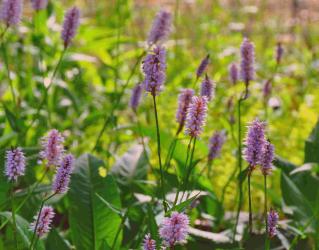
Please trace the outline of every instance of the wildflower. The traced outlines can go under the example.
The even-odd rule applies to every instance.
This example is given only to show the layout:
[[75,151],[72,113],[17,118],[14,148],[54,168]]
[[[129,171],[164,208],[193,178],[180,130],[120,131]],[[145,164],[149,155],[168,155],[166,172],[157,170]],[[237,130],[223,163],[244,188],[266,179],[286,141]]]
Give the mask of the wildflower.
[[220,155],[221,149],[226,139],[226,137],[224,131],[216,131],[210,139],[209,146],[208,160],[211,161],[218,157]]
[[207,99],[204,95],[204,97],[200,97],[194,96],[193,98],[192,96],[192,101],[188,109],[186,120],[186,134],[190,135],[192,137],[198,137],[201,133],[205,124],[205,122],[207,114]]
[[238,81],[239,75],[238,68],[237,64],[233,63],[229,66],[229,76],[230,80],[234,86]]
[[77,29],[79,25],[80,14],[80,10],[76,7],[73,7],[66,12],[64,19],[63,27],[61,35],[61,37],[64,42],[64,47],[67,48],[70,44],[73,38],[75,37]]
[[167,247],[172,247],[177,244],[184,242],[188,234],[188,229],[189,221],[188,216],[182,213],[174,212],[173,211],[170,218],[164,218],[159,230],[160,237],[161,237],[165,245],[169,246]]
[[180,130],[182,129],[185,123],[186,118],[187,114],[187,111],[191,102],[192,98],[194,94],[194,90],[192,89],[182,89],[178,97],[178,108],[176,114],[176,120],[179,124]]
[[201,96],[206,96],[207,100],[210,101],[214,97],[215,87],[215,83],[210,79],[209,78],[206,73],[205,79],[202,81],[201,88]]
[[142,93],[142,84],[138,84],[133,88],[130,101],[130,106],[136,113],[137,108],[139,105]]
[[165,41],[168,37],[171,31],[171,21],[172,17],[170,12],[164,10],[160,10],[157,14],[156,18],[154,19],[152,27],[149,34],[148,40],[148,44],[150,45]]
[[42,10],[40,9],[44,9],[46,8],[48,4],[48,0],[31,0],[32,6],[33,9],[37,11]]
[[144,239],[143,246],[143,250],[156,250],[156,241],[152,239],[151,238],[150,234],[146,234]]
[[13,180],[16,181],[19,176],[23,176],[25,172],[25,165],[26,165],[25,161],[25,157],[23,152],[21,148],[17,147],[19,148],[9,150],[6,152],[6,156],[5,175],[7,176],[9,180]]
[[249,81],[250,81],[254,79],[255,72],[254,63],[255,59],[254,50],[254,44],[251,42],[246,38],[245,38],[242,43],[241,46],[241,77],[244,82],[245,82],[246,86],[248,85]]
[[274,237],[277,233],[277,225],[279,217],[278,213],[274,210],[272,208],[268,214],[268,234],[270,238]]
[[267,140],[264,144],[264,146],[262,152],[261,161],[260,159],[261,170],[264,175],[269,175],[271,172],[273,167],[272,163],[274,159],[274,146],[268,141]]
[[196,72],[197,78],[198,78],[203,74],[207,67],[209,63],[209,56],[210,58],[209,53],[201,62]]
[[23,1],[21,0],[4,0],[1,7],[0,19],[5,23],[7,27],[16,25],[20,22],[22,14]]
[[249,164],[250,169],[252,170],[259,164],[261,160],[263,147],[265,143],[265,134],[264,136],[265,123],[260,121],[256,119],[251,123],[250,123],[248,127],[248,131],[245,140],[245,144],[246,148],[244,150],[244,157],[245,159]]
[[49,232],[51,228],[50,225],[55,214],[52,207],[50,206],[44,206],[42,209],[34,218],[35,219],[33,223],[31,223],[30,227],[32,231],[36,230],[36,235],[41,238],[42,237]]
[[64,143],[64,139],[60,132],[57,129],[53,129],[48,132],[48,135],[42,138],[42,150],[40,153],[40,157],[48,162],[46,162],[47,167],[53,166],[57,166],[59,165],[62,158],[64,152],[64,148],[63,143]]
[[162,89],[166,76],[166,52],[164,48],[165,47],[156,46],[146,57],[143,62],[143,64],[142,68],[145,75],[144,85],[145,91],[149,92],[150,93],[154,96],[158,94]]
[[280,62],[281,62],[284,51],[284,50],[281,43],[279,42],[278,41],[276,48],[275,54],[275,58],[278,65]]
[[68,188],[70,180],[70,176],[73,170],[74,160],[74,159],[73,155],[69,154],[63,158],[61,165],[58,169],[52,186],[54,193],[61,194],[66,193],[68,190]]

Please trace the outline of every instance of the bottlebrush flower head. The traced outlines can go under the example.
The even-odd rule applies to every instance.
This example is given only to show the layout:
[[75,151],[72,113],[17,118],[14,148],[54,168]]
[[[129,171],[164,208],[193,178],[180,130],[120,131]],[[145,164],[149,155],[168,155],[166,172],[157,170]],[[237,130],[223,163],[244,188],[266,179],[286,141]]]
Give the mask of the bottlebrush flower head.
[[241,45],[241,65],[240,72],[242,80],[246,83],[246,86],[249,82],[249,81],[253,80],[255,75],[255,59],[254,44],[251,42],[246,38],[245,37]]
[[164,218],[159,230],[160,237],[161,237],[165,245],[169,247],[172,247],[177,244],[180,243],[184,242],[188,234],[188,229],[189,221],[188,216],[182,213],[174,212],[173,212],[169,218]]
[[268,219],[267,217],[268,223],[268,235],[270,238],[274,237],[277,233],[277,227],[279,216],[277,212],[274,210],[272,208],[268,214]]
[[165,83],[166,73],[166,52],[164,47],[156,46],[155,46],[152,51],[150,51],[144,60],[143,63],[142,69],[144,73],[145,77],[144,82],[143,81],[145,91],[149,92],[150,93],[154,96],[159,94],[163,87],[164,81]]
[[6,159],[5,170],[5,174],[10,181],[12,180],[17,181],[17,179],[19,176],[23,176],[25,172],[25,165],[26,165],[25,161],[25,157],[23,152],[21,148],[17,147],[19,148],[13,149],[11,149],[6,152]]
[[31,0],[32,6],[33,9],[37,11],[42,10],[40,9],[44,9],[46,8],[48,4],[48,0]]
[[146,234],[143,242],[143,250],[156,250],[156,241],[152,239],[151,238],[150,234]]
[[130,103],[130,107],[136,112],[137,108],[139,105],[141,99],[142,93],[143,87],[142,89],[142,84],[137,84],[133,89],[131,95]]
[[165,41],[168,37],[171,31],[171,24],[172,20],[171,13],[167,11],[163,10],[162,10],[157,13],[157,15],[155,19],[154,18],[153,24],[148,37],[148,44],[150,45]]
[[192,98],[194,95],[194,90],[192,89],[182,89],[178,97],[178,108],[176,114],[176,120],[179,124],[181,129],[182,129],[185,123],[186,118],[188,109],[192,100]]
[[214,82],[207,76],[207,74],[206,73],[204,80],[202,81],[201,88],[201,96],[206,96],[207,100],[210,101],[211,101],[215,94],[215,87],[216,87]]
[[61,37],[64,42],[64,47],[67,48],[70,44],[75,36],[80,22],[80,11],[77,7],[73,7],[67,11],[65,15],[64,20],[61,36]]
[[223,145],[226,139],[226,136],[224,131],[216,131],[210,139],[209,146],[208,162],[213,160],[219,156]]
[[54,180],[52,187],[54,193],[61,194],[65,193],[68,191],[69,181],[70,183],[71,174],[73,170],[74,162],[74,158],[72,154],[67,154],[63,159],[61,165],[58,169],[56,174]]
[[[37,215],[34,217],[34,221],[35,222],[31,223],[30,228],[32,231],[36,230],[36,235],[40,238],[42,237],[49,232],[51,228],[50,226],[54,217],[55,214],[53,208],[50,206],[44,206],[41,211],[39,211]],[[37,221],[38,219],[38,224],[36,227]],[[39,214],[40,212],[40,216]],[[39,220],[38,218],[39,216]]]
[[275,54],[275,58],[278,65],[280,62],[281,62],[284,51],[282,44],[283,43],[278,42],[276,48]]
[[206,121],[207,111],[207,99],[204,95],[204,97],[200,97],[194,96],[190,105],[187,113],[186,122],[186,134],[190,135],[192,137],[199,137],[202,132],[204,126]]
[[196,75],[198,79],[206,70],[208,66],[209,62],[209,56],[210,58],[209,53],[201,62],[198,68],[197,67]]
[[260,164],[262,173],[265,175],[267,175],[271,174],[273,167],[272,163],[274,159],[274,146],[268,141],[266,141],[263,148],[262,153]]
[[260,121],[256,119],[251,123],[250,123],[248,127],[248,131],[244,143],[246,147],[244,150],[244,156],[245,160],[249,163],[250,168],[253,169],[261,162],[262,152],[265,142],[265,123]]
[[7,27],[16,25],[20,22],[22,14],[23,5],[23,1],[21,0],[3,0],[1,8],[0,17],[1,20],[5,23]]
[[238,68],[237,64],[233,63],[229,66],[229,78],[233,85],[234,85],[238,82],[239,76]]
[[63,156],[64,150],[64,145],[63,147],[64,140],[63,136],[61,134],[58,130],[54,129],[53,129],[48,132],[47,136],[42,137],[42,150],[40,154],[41,159],[46,160],[46,163],[47,167],[54,166],[58,166],[60,163]]

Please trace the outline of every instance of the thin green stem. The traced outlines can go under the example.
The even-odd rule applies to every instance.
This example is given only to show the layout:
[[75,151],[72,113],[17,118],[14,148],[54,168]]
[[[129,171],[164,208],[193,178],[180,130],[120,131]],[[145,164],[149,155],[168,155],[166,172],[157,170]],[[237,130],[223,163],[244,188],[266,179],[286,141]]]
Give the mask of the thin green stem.
[[156,98],[155,94],[152,94],[153,99],[153,103],[155,116],[156,125],[157,143],[157,151],[159,163],[160,169],[160,184],[162,196],[163,201],[164,211],[167,212],[167,208],[165,196],[164,187],[164,181],[163,168],[161,158],[161,148],[160,133],[158,117],[157,107],[156,102]]
[[269,242],[268,235],[268,228],[267,211],[268,211],[267,204],[268,203],[267,196],[267,175],[264,175],[264,218],[266,227],[265,230],[266,228],[265,235],[265,250],[268,250],[269,248],[269,244],[268,240]]
[[221,200],[221,204],[225,203],[224,202],[224,198],[226,193],[226,191],[231,182],[235,176],[237,171],[237,169],[235,168],[231,175],[228,179],[225,185],[222,190]]
[[252,208],[251,193],[251,172],[249,172],[247,177],[248,179],[248,190],[249,206],[249,232],[251,236],[252,233]]
[[117,240],[122,229],[128,216],[128,214],[129,208],[128,208],[125,213],[121,220],[121,222],[116,232],[116,234],[112,244],[111,250],[114,250],[116,245]]
[[12,213],[12,218],[13,230],[13,234],[15,245],[15,249],[18,249],[17,231],[16,221],[16,218],[15,213],[16,215],[14,200],[14,183],[12,183],[11,190],[11,197]]

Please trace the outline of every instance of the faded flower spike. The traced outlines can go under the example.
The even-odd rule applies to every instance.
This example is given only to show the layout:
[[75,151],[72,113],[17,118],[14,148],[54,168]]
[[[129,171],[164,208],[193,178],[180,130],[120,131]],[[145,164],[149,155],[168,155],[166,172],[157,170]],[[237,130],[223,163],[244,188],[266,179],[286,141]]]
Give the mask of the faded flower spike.
[[55,214],[53,208],[50,206],[44,206],[41,211],[34,217],[34,221],[30,226],[31,230],[36,232],[36,235],[40,238],[42,237],[49,232],[51,228],[50,225],[51,224]]
[[170,218],[164,218],[159,230],[160,237],[161,237],[165,245],[169,247],[172,247],[177,244],[185,241],[188,234],[188,229],[189,221],[188,216],[182,213],[174,212],[173,211]]
[[281,62],[284,51],[283,46],[282,48],[282,43],[278,42],[276,47],[275,56],[275,57],[277,64],[281,64],[279,63]]
[[210,139],[209,146],[208,162],[213,160],[219,156],[223,145],[226,139],[226,136],[224,131],[216,131]]
[[58,130],[54,129],[53,129],[48,132],[47,136],[43,137],[42,140],[42,150],[40,154],[41,159],[46,160],[46,164],[48,167],[53,166],[58,166],[60,163],[63,156],[64,150],[64,145],[63,147],[64,140],[63,136],[61,134]]
[[210,101],[214,98],[215,92],[215,87],[216,87],[214,82],[207,76],[207,74],[206,73],[204,80],[202,81],[201,88],[201,96],[206,96],[207,100]]
[[61,37],[64,42],[64,47],[66,48],[69,46],[76,34],[77,29],[79,25],[80,19],[80,11],[77,7],[73,7],[66,12],[64,19],[63,27],[61,35]]
[[233,63],[229,66],[229,78],[233,85],[234,85],[238,82],[239,76],[238,68],[237,64]]
[[150,234],[146,234],[143,242],[143,250],[156,250],[156,241],[152,239],[151,238]]
[[271,174],[273,167],[272,163],[274,159],[274,146],[268,141],[267,140],[264,144],[263,151],[262,149],[262,154],[260,162],[261,170],[263,174],[263,175],[267,175]]
[[277,227],[279,216],[277,212],[274,210],[272,208],[268,214],[268,219],[267,217],[268,223],[268,235],[270,238],[274,237],[277,233]]
[[6,25],[7,27],[16,25],[21,21],[23,3],[22,0],[4,0],[2,3],[1,9],[0,18]]
[[191,103],[187,113],[186,124],[186,134],[190,135],[192,137],[198,137],[202,132],[204,124],[205,125],[207,113],[207,99],[204,95],[204,97],[200,97],[194,96]]
[[154,19],[153,23],[148,39],[148,44],[151,45],[161,42],[165,41],[168,37],[171,31],[171,21],[172,17],[170,12],[164,10],[160,10],[157,14],[156,18]]
[[136,113],[137,108],[139,105],[141,98],[143,88],[142,90],[142,84],[138,84],[133,88],[130,101],[130,106]]
[[201,62],[196,72],[197,79],[198,78],[206,71],[206,70],[209,63],[209,56],[210,58],[209,53]]
[[252,170],[261,162],[262,152],[265,142],[265,123],[260,121],[256,119],[251,123],[250,123],[248,127],[248,131],[244,142],[246,147],[244,150],[244,157],[245,159],[249,164],[250,169]]
[[13,180],[16,181],[19,176],[23,176],[25,172],[25,165],[26,165],[25,161],[25,157],[23,152],[21,148],[17,147],[19,148],[8,150],[6,153],[6,157],[5,174],[8,178],[9,181]]
[[155,46],[151,52],[149,52],[145,59],[144,59],[142,68],[145,76],[144,85],[145,92],[146,91],[150,93],[154,96],[158,95],[161,90],[162,90],[164,82],[165,82],[166,74],[166,52],[164,48],[165,47]]
[[183,129],[185,122],[187,114],[187,111],[194,95],[194,90],[192,89],[182,89],[178,97],[178,108],[176,114],[176,120],[179,124],[179,131]]
[[67,192],[70,180],[71,174],[73,170],[74,160],[74,158],[72,154],[67,154],[63,159],[61,165],[58,169],[52,186],[53,192],[57,194],[62,194]]
[[46,8],[48,4],[48,0],[31,0],[32,6],[33,9],[37,11],[42,10],[40,9],[44,9]]
[[241,79],[245,82],[246,86],[249,84],[249,81],[253,80],[255,75],[255,65],[254,67],[255,61],[254,44],[251,42],[246,38],[245,37],[241,45],[241,67],[240,69]]

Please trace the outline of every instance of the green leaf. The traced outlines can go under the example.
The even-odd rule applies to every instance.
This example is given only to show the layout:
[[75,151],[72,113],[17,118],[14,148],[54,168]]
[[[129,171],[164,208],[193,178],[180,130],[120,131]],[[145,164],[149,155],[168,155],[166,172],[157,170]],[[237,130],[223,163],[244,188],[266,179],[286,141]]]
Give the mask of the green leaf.
[[[23,243],[24,249],[28,248],[30,246],[32,235],[33,234],[31,230],[30,232],[30,224],[22,217],[18,215],[16,215],[16,222],[18,237],[19,242]],[[9,220],[12,225],[12,217],[11,212],[1,212],[0,215],[0,217],[5,217],[3,218],[9,219]],[[37,244],[37,249],[45,249],[42,241],[40,239]]]
[[[111,175],[104,178],[99,175],[99,167],[104,166],[104,162],[91,155],[85,154],[75,161],[75,170],[72,176],[70,188],[69,192],[70,206],[69,212],[71,233],[72,235],[74,244],[78,250],[85,249],[91,249],[93,250],[100,249],[104,241],[106,241],[107,245],[112,245],[118,228],[120,226],[121,220],[120,216],[113,211],[113,210],[106,206],[96,194],[99,194],[103,199],[116,208],[121,208],[120,198],[117,185]],[[121,234],[117,242],[121,242]],[[117,245],[115,249],[119,249]]]
[[53,228],[49,234],[47,239],[46,242],[46,250],[70,250],[71,248],[68,243],[67,243],[65,239],[63,239],[61,235],[57,232],[57,230]]
[[291,163],[288,161],[280,157],[276,156],[273,162],[273,163],[276,167],[281,169],[282,170],[287,174],[289,174],[290,170],[291,171],[298,167],[292,163]]
[[152,207],[149,205],[147,206],[148,212],[148,225],[149,229],[152,239],[156,240],[156,242],[159,242],[158,232],[158,228],[155,217]]
[[304,163],[313,162],[319,163],[319,153],[318,155],[319,149],[319,120],[316,125],[313,129],[311,133],[305,143],[305,158]]

